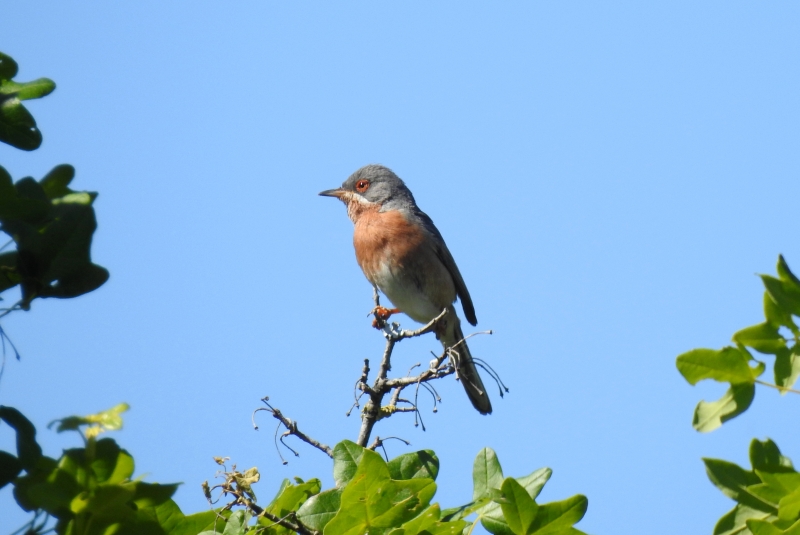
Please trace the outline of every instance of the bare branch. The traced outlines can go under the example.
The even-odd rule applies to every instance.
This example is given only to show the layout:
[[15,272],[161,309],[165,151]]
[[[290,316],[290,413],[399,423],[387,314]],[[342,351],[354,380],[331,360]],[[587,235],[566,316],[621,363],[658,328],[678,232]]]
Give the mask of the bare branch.
[[255,413],[259,411],[269,411],[287,430],[281,435],[281,442],[297,456],[300,455],[283,442],[283,438],[290,435],[294,435],[303,441],[320,450],[333,459],[333,451],[329,446],[310,437],[298,429],[297,423],[284,416],[279,409],[272,407],[268,402],[269,398],[265,397],[261,399],[267,406],[267,408],[259,408],[254,411],[252,417],[252,422],[255,429],[258,430],[258,426],[255,423]]

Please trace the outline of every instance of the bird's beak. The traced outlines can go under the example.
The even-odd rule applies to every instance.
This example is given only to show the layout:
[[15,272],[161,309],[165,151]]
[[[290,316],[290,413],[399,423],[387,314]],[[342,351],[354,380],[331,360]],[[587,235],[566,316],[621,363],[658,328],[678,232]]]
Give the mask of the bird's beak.
[[337,189],[332,189],[323,191],[318,194],[321,196],[335,197],[341,199],[342,197],[346,192],[341,188],[335,188]]

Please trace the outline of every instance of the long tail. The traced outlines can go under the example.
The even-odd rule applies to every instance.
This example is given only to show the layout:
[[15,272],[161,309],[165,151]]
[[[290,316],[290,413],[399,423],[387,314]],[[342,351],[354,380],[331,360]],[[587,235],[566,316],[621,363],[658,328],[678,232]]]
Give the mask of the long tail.
[[440,336],[440,340],[445,348],[454,348],[452,353],[457,377],[461,382],[473,406],[483,415],[492,413],[492,406],[483,383],[466,342],[462,342],[464,336],[460,325],[460,321],[453,309],[452,313],[447,315],[448,325],[445,332]]

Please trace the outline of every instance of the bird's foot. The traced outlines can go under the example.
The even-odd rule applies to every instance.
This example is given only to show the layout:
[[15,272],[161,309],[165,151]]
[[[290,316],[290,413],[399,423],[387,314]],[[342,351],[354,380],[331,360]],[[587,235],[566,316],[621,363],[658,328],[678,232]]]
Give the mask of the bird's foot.
[[380,306],[376,306],[370,313],[372,315],[376,318],[373,319],[372,326],[377,329],[383,329],[384,325],[385,325],[387,320],[394,314],[400,313],[400,310],[396,308],[392,309],[388,309],[384,307]]

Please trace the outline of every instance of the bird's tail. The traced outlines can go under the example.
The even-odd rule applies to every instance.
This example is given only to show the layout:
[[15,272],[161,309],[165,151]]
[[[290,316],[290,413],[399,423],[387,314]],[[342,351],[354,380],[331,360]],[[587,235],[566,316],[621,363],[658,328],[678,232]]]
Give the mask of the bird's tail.
[[439,337],[445,349],[452,348],[450,354],[455,367],[457,377],[461,382],[473,406],[483,415],[492,413],[492,406],[485,388],[464,338],[459,319],[454,310],[448,316],[448,322],[453,325],[448,327],[444,333]]

